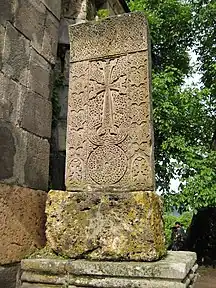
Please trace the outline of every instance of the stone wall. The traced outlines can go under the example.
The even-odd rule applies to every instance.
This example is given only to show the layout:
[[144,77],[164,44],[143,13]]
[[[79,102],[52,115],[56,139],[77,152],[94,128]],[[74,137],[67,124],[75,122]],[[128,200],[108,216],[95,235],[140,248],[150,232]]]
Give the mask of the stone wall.
[[49,155],[49,141],[51,134],[52,104],[51,103],[51,81],[53,65],[55,64],[60,16],[61,1],[37,0],[2,0],[0,6],[0,84],[1,88],[0,101],[0,148],[1,152],[0,161],[0,182],[10,183],[37,189],[48,190]]
[[53,70],[56,61],[57,43],[61,10],[61,1],[57,0],[0,0],[0,7],[0,127],[0,224],[1,228],[0,237],[0,265],[5,265],[0,267],[0,286],[8,288],[16,286],[16,275],[18,268],[17,262],[37,248],[42,247],[45,243],[45,211],[46,193],[48,189],[49,171],[49,161],[52,113],[52,107],[51,98]]
[[50,171],[51,181],[51,188],[65,190],[65,162],[66,140],[67,112],[68,91],[69,83],[69,63],[70,47],[68,33],[68,25],[69,25],[94,19],[98,10],[103,9],[108,10],[110,15],[122,14],[129,11],[129,10],[124,0],[102,0],[88,1],[86,0],[82,1],[78,0],[78,1],[63,0],[62,5],[61,20],[59,33],[58,54],[58,64],[56,68],[56,74],[64,79],[63,80],[62,85],[59,85],[58,90],[58,99],[60,110],[57,123],[56,122],[52,129],[51,154],[50,164],[51,163]]

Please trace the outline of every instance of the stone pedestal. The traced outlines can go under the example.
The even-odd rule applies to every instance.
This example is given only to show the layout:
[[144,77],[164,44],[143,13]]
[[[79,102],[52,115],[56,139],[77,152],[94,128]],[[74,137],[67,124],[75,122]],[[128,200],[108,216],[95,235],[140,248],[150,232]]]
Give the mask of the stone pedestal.
[[150,261],[159,259],[165,254],[161,202],[159,196],[152,192],[146,192],[140,191],[129,193],[111,193],[95,192],[90,193],[78,192],[50,191],[47,202],[46,209],[47,218],[46,233],[48,244],[57,254],[72,258],[77,258],[115,260],[141,260]]
[[22,281],[21,288],[46,288],[69,287],[69,288],[82,287],[113,288],[123,288],[127,287],[134,288],[139,288],[143,287],[150,288],[181,288],[192,287],[197,277],[196,271],[198,266],[196,263],[196,254],[192,252],[182,252],[168,252],[168,255],[162,260],[155,262],[114,262],[104,261],[68,260],[34,259],[29,259],[23,260],[21,265],[23,273],[21,277]]

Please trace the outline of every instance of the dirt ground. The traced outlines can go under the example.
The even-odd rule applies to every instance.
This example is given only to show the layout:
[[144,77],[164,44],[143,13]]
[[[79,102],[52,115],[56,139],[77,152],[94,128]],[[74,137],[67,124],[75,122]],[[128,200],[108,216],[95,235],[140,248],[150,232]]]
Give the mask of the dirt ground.
[[216,268],[208,267],[209,268],[201,267],[200,267],[198,271],[198,273],[201,275],[198,278],[194,288],[216,288]]

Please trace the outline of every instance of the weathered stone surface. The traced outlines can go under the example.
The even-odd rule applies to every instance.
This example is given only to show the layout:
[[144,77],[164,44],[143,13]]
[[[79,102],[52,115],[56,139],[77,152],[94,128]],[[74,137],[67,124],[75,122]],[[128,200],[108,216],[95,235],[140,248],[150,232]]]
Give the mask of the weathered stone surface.
[[42,1],[49,10],[59,19],[60,19],[61,11],[61,2],[63,1],[55,0],[42,0]]
[[26,159],[24,169],[25,180],[24,181],[25,185],[32,188],[44,190],[46,191],[48,189],[49,169],[49,160],[50,146],[48,140],[44,139],[42,139],[36,136],[26,132]]
[[163,224],[161,218],[161,203],[159,197],[152,192],[116,193],[77,193],[58,191],[50,191],[46,207],[47,221],[46,228],[46,233],[49,246],[55,251],[61,255],[67,256],[72,258],[79,257],[90,259],[110,259],[141,260],[150,261],[160,259],[165,253],[165,248],[163,228]]
[[87,18],[87,5],[88,5],[86,0],[81,1],[79,0],[73,1],[63,0],[62,3],[62,15],[67,19],[75,19],[79,21],[81,19],[85,21]]
[[0,24],[5,25],[6,25],[6,21],[12,21],[14,12],[15,11],[15,7],[16,1],[14,0],[9,0],[11,1],[5,0],[1,0],[0,5]]
[[53,283],[62,284],[62,288],[67,282],[68,287],[73,288],[71,287],[76,287],[82,285],[81,287],[85,287],[118,288],[123,287],[138,288],[142,287],[159,288],[185,288],[189,285],[176,281],[170,281],[155,279],[157,280],[151,279],[132,279],[128,278],[124,279],[120,278],[96,278],[96,277],[92,279],[88,277],[78,277],[78,279],[71,277],[63,277],[43,275],[39,275],[32,273],[23,273],[22,278],[26,281],[38,283],[43,282],[46,288],[46,283]]
[[55,64],[57,51],[58,37],[59,21],[50,13],[48,13],[46,18],[45,25],[44,35],[43,40],[42,49],[42,53],[45,58],[53,64]]
[[0,130],[1,134],[0,141],[0,180],[6,183],[18,184],[22,186],[27,186],[35,189],[48,190],[49,168],[49,155],[50,147],[48,141],[21,129],[14,125],[9,122],[0,119]]
[[[59,22],[55,15],[54,11],[50,12],[52,4],[56,12],[60,13],[60,9],[61,1],[37,0],[12,0],[8,1],[2,0],[0,6],[0,102],[0,142],[0,178],[1,182],[26,186],[37,189],[43,189],[47,190],[48,186],[49,170],[49,145],[48,141],[41,138],[50,138],[51,133],[52,109],[50,99],[52,84],[50,74],[52,67],[50,55],[54,58],[54,49],[57,45],[57,36],[53,39],[51,23],[47,19],[54,19],[53,23]],[[48,58],[46,62],[46,54]]]
[[36,92],[44,97],[44,99],[48,100],[50,99],[51,79],[51,65],[40,55],[33,49],[31,50],[30,61],[30,68],[28,82],[28,86],[31,90]]
[[15,17],[15,27],[21,31],[27,38],[31,40],[32,45],[37,51],[41,51],[43,41],[44,33],[44,25],[46,17],[46,9],[42,2],[39,0],[20,0],[16,10]]
[[149,45],[148,42],[148,38],[147,23],[145,18],[142,13],[130,13],[104,19],[103,21],[95,21],[83,23],[82,25],[75,25],[70,27],[71,47],[71,62],[86,60],[130,53],[134,53],[136,51],[140,51],[147,50]]
[[58,96],[59,94],[59,103],[61,107],[60,115],[59,115],[61,119],[65,119],[65,120],[67,119],[68,101],[68,86],[66,86],[62,87],[59,91]]
[[0,287],[5,288],[15,288],[18,286],[16,286],[19,274],[20,266],[20,264],[12,264],[14,265],[10,265],[0,266]]
[[70,80],[68,106],[68,120],[66,162],[66,185],[68,191],[83,191],[100,190],[105,188],[109,191],[137,191],[141,190],[154,191],[154,173],[152,123],[150,84],[151,80],[147,33],[147,26],[144,16],[140,13],[112,17],[100,22],[92,22],[76,25],[71,27],[72,64],[70,70]]
[[6,121],[16,123],[17,121],[17,117],[18,111],[19,105],[18,107],[19,96],[21,92],[21,86],[17,83],[11,79],[7,77],[2,73],[0,71],[0,85],[1,89],[0,94],[0,119],[2,119]]
[[0,171],[0,180],[4,180],[13,177],[14,157],[16,153],[16,141],[13,134],[12,130],[9,124],[6,125],[6,124],[1,121],[0,122]]
[[23,89],[22,100],[22,105],[20,115],[20,126],[30,132],[42,137],[50,138],[51,134],[51,128],[52,110],[52,106],[51,102],[46,100],[42,97],[35,93],[29,90],[25,89]]
[[101,276],[119,277],[148,278],[154,278],[184,280],[187,275],[190,271],[196,272],[197,268],[196,259],[196,253],[187,251],[168,251],[166,256],[161,260],[154,262],[146,262],[122,261],[120,262],[104,261],[70,260],[48,259],[26,259],[22,261],[22,271],[29,271],[39,274],[44,272],[50,275],[66,274],[75,275],[92,276],[96,275]]
[[[53,284],[55,285],[46,284],[42,284],[28,283],[23,283],[21,287],[24,288],[56,288],[60,287],[58,288],[63,288],[62,285],[57,285]],[[67,287],[69,288],[73,288],[75,287],[69,286]]]
[[4,46],[5,34],[5,29],[1,24],[0,27],[0,68],[2,67],[2,63],[3,51]]
[[166,257],[162,260],[155,262],[114,262],[75,260],[62,260],[40,259],[29,259],[23,260],[21,264],[23,272],[22,276],[23,286],[21,287],[32,287],[30,286],[26,286],[32,282],[42,285],[57,285],[63,285],[67,283],[68,287],[114,287],[118,288],[123,287],[149,287],[153,288],[168,287],[182,288],[187,287],[193,283],[194,279],[191,275],[198,275],[193,273],[195,266],[196,258],[196,254],[192,252],[171,252],[169,251]]
[[29,59],[30,53],[30,41],[28,40],[19,32],[10,24],[12,23],[7,22],[4,50],[3,57],[3,66],[2,70],[5,74],[14,79],[19,81],[21,84],[25,85],[27,84],[28,68]]
[[61,18],[60,22],[59,31],[59,42],[60,44],[64,44],[68,45],[70,44],[69,35],[69,25],[75,24],[76,23],[75,19],[73,19]]
[[65,151],[66,149],[66,134],[67,126],[66,121],[59,121],[57,128],[58,130],[58,150],[61,151]]
[[44,209],[45,211],[46,193],[44,192],[21,187],[5,185],[6,184],[0,184],[0,219],[1,233],[0,240],[1,238],[0,247],[0,263],[3,264],[20,261],[23,257],[32,252],[37,248],[42,247],[45,243],[45,237],[44,233],[45,227],[45,216]]
[[65,52],[64,67],[64,74],[65,82],[68,83],[69,83],[70,66],[70,51],[69,49]]

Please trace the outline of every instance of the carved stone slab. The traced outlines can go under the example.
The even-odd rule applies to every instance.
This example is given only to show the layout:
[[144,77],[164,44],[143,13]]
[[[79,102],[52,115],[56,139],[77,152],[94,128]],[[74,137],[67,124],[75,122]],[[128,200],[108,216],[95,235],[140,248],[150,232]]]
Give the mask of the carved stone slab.
[[71,57],[70,82],[68,108],[67,149],[66,170],[66,186],[68,191],[89,191],[96,190],[123,191],[154,190],[154,173],[152,125],[150,87],[150,67],[147,25],[144,16],[140,13],[132,13],[106,19],[98,22],[92,22],[76,25],[70,27],[71,43]]

